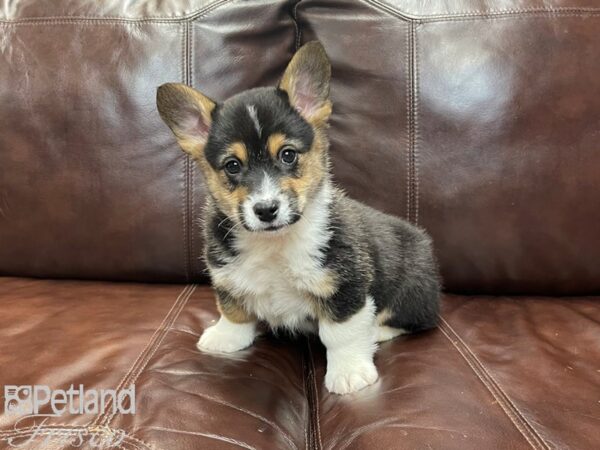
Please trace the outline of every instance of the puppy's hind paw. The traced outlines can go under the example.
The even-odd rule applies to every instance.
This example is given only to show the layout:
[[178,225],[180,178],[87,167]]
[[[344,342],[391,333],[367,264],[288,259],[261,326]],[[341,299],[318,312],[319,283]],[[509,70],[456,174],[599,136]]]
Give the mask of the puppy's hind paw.
[[337,394],[348,394],[358,391],[375,382],[378,378],[378,374],[375,365],[371,362],[367,362],[354,367],[334,368],[328,368],[325,378],[325,384],[328,391]]

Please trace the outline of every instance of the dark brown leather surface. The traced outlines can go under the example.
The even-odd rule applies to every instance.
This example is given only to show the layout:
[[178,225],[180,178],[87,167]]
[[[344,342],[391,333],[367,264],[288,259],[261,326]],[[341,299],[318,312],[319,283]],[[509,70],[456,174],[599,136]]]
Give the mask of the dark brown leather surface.
[[523,426],[531,440],[552,448],[594,449],[600,445],[599,413],[600,409],[600,311],[598,297],[543,298],[477,297],[450,297],[445,304],[442,330],[495,393],[497,400],[505,406]]
[[600,250],[600,241],[595,224],[600,222],[600,185],[600,155],[597,137],[600,129],[600,49],[597,38],[600,26],[600,14],[547,17],[534,15],[494,20],[425,23],[416,34],[420,98],[418,107],[418,157],[418,219],[434,236],[448,288],[494,293],[508,292],[577,293],[600,292],[600,264],[596,264]]
[[407,2],[403,0],[199,1],[140,2],[65,0],[51,3],[23,0],[0,6],[2,46],[0,73],[0,273],[35,276],[164,281],[200,280],[202,273],[199,213],[205,194],[200,174],[179,150],[155,111],[154,87],[165,81],[185,81],[219,100],[247,87],[275,83],[298,44],[318,37],[324,44],[333,62],[332,151],[336,178],[353,197],[422,225],[432,233],[448,291],[461,292],[564,294],[591,294],[600,292],[600,243],[594,226],[600,218],[598,204],[598,162],[600,46],[596,45],[600,6],[596,0]]
[[410,0],[363,0],[366,2],[406,18],[427,20],[432,19],[460,18],[477,16],[478,17],[485,16],[543,12],[544,13],[576,13],[593,11],[597,9],[598,5],[595,0],[460,0],[426,1],[415,2]]
[[[202,354],[194,348],[200,332],[217,318],[213,295],[208,287],[53,281],[0,278],[0,384],[47,384],[54,388],[66,388],[72,383],[82,383],[88,388],[112,388],[136,384],[136,415],[64,416],[47,422],[42,430],[53,435],[50,448],[69,448],[59,440],[81,432],[109,435],[123,429],[127,437],[121,448],[161,450],[191,448],[319,449],[412,448],[456,449],[597,448],[600,442],[597,430],[600,354],[600,315],[597,297],[548,298],[480,297],[447,296],[444,301],[442,326],[437,330],[384,343],[375,357],[381,380],[359,393],[345,397],[328,394],[323,385],[325,356],[320,343],[263,337],[250,349],[227,358]],[[4,414],[0,416],[0,448],[7,448],[10,437],[31,438],[30,424],[22,424],[15,434],[14,419]],[[25,448],[38,449],[41,434]]]
[[486,388],[456,351],[441,331],[437,330],[428,334],[399,339],[382,344],[374,360],[381,376],[376,384],[352,396],[342,397],[328,393],[323,384],[326,364],[324,348],[315,343],[315,388],[317,395],[314,422],[316,448],[328,449],[457,449],[526,449],[531,447]]
[[159,2],[151,1],[129,2],[121,0],[107,0],[100,2],[93,0],[63,0],[51,2],[42,2],[35,0],[18,0],[0,9],[0,20],[44,19],[49,17],[58,18],[95,18],[99,17],[108,18],[133,19],[176,19],[202,13],[207,7],[214,7],[222,4],[223,0],[164,0]]
[[[251,350],[226,358],[203,355],[194,347],[201,331],[217,317],[214,296],[209,288],[192,285],[183,286],[118,284],[0,278],[0,303],[3,313],[0,317],[0,386],[38,384],[66,390],[70,384],[83,384],[86,389],[113,389],[121,386],[136,385],[136,412],[135,416],[89,415],[64,415],[46,421],[43,430],[58,433],[54,441],[59,441],[60,434],[83,432],[106,434],[119,430],[127,430],[126,448],[148,448],[139,439],[146,441],[155,449],[212,448],[233,448],[236,442],[245,444],[248,448],[304,448],[305,435],[304,424],[308,411],[303,389],[302,355],[291,343],[261,338]],[[14,437],[13,444],[22,443],[31,438],[31,422],[21,421],[15,429],[15,417],[4,414],[3,401],[0,422],[0,448],[11,448],[8,439]],[[44,437],[42,433],[32,441],[30,448],[39,449]]]
[[[184,158],[172,145],[150,100],[155,81],[181,77],[181,27],[177,24],[156,25],[144,23],[133,25],[118,22],[98,23],[76,22],[0,24],[4,39],[9,39],[11,50],[2,53],[0,94],[2,101],[0,112],[0,233],[2,240],[0,255],[0,273],[42,276],[67,276],[93,278],[141,278],[154,273],[159,278],[181,278],[185,276],[185,245],[183,241],[184,181]],[[137,38],[131,38],[134,28]]]

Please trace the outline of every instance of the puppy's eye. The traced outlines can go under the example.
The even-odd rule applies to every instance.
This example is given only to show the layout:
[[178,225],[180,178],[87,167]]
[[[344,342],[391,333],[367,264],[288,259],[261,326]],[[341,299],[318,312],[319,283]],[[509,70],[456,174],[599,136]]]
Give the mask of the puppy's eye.
[[224,168],[226,172],[232,175],[234,175],[240,173],[241,169],[241,163],[236,159],[231,159],[225,163]]
[[293,165],[297,160],[297,153],[294,149],[287,147],[282,148],[279,153],[279,158],[281,162],[287,165]]

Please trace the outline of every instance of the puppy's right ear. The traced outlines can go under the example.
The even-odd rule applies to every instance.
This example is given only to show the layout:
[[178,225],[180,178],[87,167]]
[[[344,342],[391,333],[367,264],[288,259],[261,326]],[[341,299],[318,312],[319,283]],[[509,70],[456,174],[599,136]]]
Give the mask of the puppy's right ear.
[[295,54],[288,65],[278,87],[288,94],[290,104],[309,122],[320,127],[326,123],[332,111],[332,107],[329,97],[329,87],[331,75],[331,66],[324,48],[319,41],[311,41],[302,46]]
[[177,83],[168,83],[160,86],[157,90],[157,105],[160,116],[169,127],[175,135],[180,146],[183,150],[196,158],[202,157],[212,123],[212,113],[217,105],[213,101],[198,91],[183,84]]

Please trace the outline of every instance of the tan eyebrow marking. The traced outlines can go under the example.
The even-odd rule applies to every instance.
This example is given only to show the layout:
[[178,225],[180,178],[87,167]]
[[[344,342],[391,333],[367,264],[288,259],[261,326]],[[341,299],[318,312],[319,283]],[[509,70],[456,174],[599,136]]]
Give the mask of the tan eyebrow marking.
[[228,152],[229,153],[233,155],[243,163],[247,163],[248,159],[248,152],[245,145],[241,142],[235,142],[229,146],[227,150]]
[[278,152],[285,142],[287,138],[284,134],[280,133],[275,133],[270,135],[267,141],[267,149],[274,159],[277,157]]

